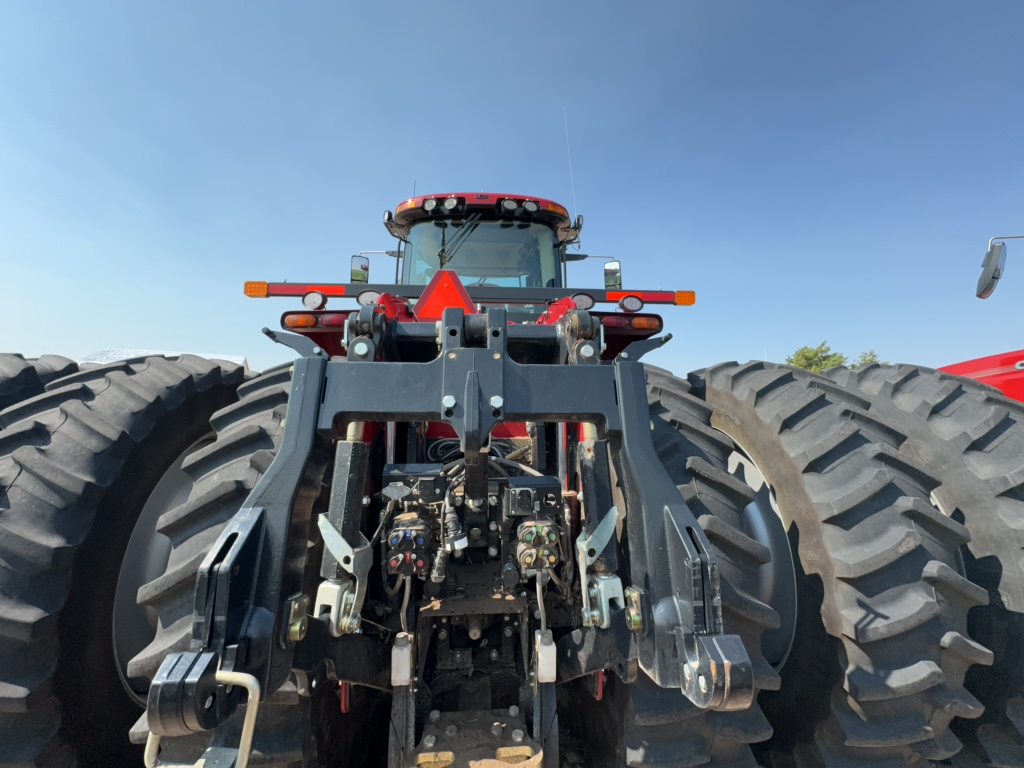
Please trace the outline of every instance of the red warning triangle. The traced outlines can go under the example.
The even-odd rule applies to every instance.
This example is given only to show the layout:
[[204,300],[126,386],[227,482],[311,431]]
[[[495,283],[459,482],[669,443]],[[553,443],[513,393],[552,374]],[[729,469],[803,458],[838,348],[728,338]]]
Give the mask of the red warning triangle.
[[452,307],[462,307],[467,315],[477,313],[474,303],[455,272],[450,270],[439,270],[434,276],[424,290],[419,300],[414,307],[414,313],[419,321],[442,320],[444,308]]

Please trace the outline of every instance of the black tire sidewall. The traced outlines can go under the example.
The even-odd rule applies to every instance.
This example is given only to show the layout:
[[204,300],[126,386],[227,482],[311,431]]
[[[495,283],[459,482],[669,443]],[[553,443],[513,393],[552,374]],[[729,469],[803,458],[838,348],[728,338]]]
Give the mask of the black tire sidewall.
[[63,707],[61,738],[77,747],[81,766],[100,766],[141,764],[141,747],[128,743],[127,732],[143,711],[124,688],[114,653],[112,636],[114,601],[122,560],[140,514],[156,484],[182,454],[211,430],[208,419],[216,410],[234,401],[234,389],[221,387],[191,394],[179,408],[162,416],[142,443],[128,457],[116,481],[106,490],[96,508],[92,529],[73,560],[71,589],[58,626],[61,650],[54,685]]

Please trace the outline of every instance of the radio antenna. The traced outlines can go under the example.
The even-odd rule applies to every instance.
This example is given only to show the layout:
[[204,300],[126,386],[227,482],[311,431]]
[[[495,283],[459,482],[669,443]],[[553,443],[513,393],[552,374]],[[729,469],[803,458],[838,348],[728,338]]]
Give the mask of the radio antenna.
[[570,148],[569,135],[567,121],[566,108],[563,106],[563,118],[567,149],[567,154],[569,167],[571,188],[573,201],[573,215],[575,219],[578,212],[575,191]]

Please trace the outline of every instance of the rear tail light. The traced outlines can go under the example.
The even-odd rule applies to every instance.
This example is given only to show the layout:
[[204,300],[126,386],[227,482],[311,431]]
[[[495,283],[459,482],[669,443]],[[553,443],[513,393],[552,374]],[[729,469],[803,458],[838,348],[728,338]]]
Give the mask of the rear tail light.
[[345,326],[349,317],[350,313],[344,312],[302,313],[286,313],[282,318],[282,326],[288,328],[340,328]]
[[317,318],[315,314],[309,313],[295,313],[285,315],[283,319],[284,326],[291,328],[308,328],[316,326],[317,322]]
[[637,316],[632,316],[614,314],[602,316],[601,322],[604,327],[613,328],[629,328],[637,330],[642,330],[658,332],[662,329],[663,323],[661,318],[653,315]]
[[319,325],[325,327],[343,327],[347,321],[349,316],[347,313],[326,313],[318,316]]
[[647,316],[643,317],[634,317],[630,318],[630,324],[633,328],[637,329],[657,331],[661,330],[662,326],[662,322],[659,317],[651,316]]

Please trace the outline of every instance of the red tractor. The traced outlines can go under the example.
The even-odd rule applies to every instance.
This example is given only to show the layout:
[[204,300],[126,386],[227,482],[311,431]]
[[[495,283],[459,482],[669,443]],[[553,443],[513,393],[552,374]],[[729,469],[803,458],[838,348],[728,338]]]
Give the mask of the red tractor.
[[[938,466],[943,436],[909,437],[903,397],[943,397],[892,367],[852,382],[761,362],[726,363],[679,378],[640,361],[670,339],[652,305],[692,305],[693,292],[622,289],[619,264],[607,264],[603,289],[570,289],[566,269],[583,222],[552,201],[521,195],[456,193],[406,199],[383,223],[399,243],[394,284],[370,284],[367,259],[354,257],[349,284],[246,282],[246,296],[299,300],[266,335],[296,352],[295,362],[260,374],[190,356],[140,358],[54,377],[0,414],[0,765],[148,765],[263,766],[372,765],[399,767],[922,765],[935,761],[1024,765],[1024,748],[1011,737],[1023,661],[1000,589],[1014,586],[1016,559],[997,542],[1011,539],[994,514],[996,486],[984,486],[981,501],[960,497],[951,472],[969,472],[973,458]],[[999,458],[1020,435],[1013,424],[999,435]],[[1001,564],[1006,581],[992,580],[990,554]]]

